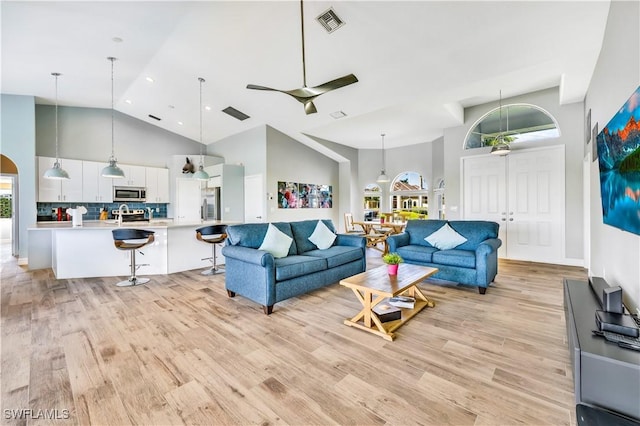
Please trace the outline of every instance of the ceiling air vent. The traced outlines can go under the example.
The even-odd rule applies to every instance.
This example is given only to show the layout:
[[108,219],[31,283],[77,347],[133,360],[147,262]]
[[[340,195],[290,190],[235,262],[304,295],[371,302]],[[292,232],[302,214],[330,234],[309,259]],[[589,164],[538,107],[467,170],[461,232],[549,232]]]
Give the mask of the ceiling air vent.
[[331,8],[324,12],[316,18],[319,23],[323,26],[328,33],[331,33],[339,28],[345,24],[343,20],[337,16],[333,8]]
[[242,112],[230,106],[226,108],[221,111],[241,121],[251,117]]
[[154,115],[150,114],[147,116],[155,120],[160,121],[161,121],[161,118],[160,118]]

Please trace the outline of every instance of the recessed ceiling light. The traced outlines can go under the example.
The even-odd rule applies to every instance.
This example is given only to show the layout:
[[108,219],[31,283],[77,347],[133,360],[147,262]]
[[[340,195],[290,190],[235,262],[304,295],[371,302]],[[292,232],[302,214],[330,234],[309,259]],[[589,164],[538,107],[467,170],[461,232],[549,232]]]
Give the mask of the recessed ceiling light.
[[330,116],[334,118],[335,119],[337,119],[345,117],[347,115],[342,111],[338,111],[330,113]]
[[183,125],[183,122],[182,121],[178,121],[178,122],[179,125]]
[[175,109],[175,106],[173,105],[168,105],[168,108],[171,109]]
[[125,102],[125,103],[130,104],[132,104],[132,101],[130,99],[126,99]]
[[155,82],[154,81],[154,79],[150,77],[146,77],[146,80],[151,83]]
[[124,40],[120,37],[114,37],[113,36],[112,41],[118,43],[120,43]]
[[211,109],[211,107],[209,106],[205,106],[205,110],[210,111]]

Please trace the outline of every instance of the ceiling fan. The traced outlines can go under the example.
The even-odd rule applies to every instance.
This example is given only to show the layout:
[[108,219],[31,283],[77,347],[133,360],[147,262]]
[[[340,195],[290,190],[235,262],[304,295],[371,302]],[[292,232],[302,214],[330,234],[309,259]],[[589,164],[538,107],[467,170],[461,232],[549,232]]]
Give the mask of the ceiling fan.
[[303,104],[306,114],[316,113],[317,110],[313,102],[314,99],[320,95],[330,91],[336,89],[358,82],[358,80],[354,74],[350,74],[325,83],[314,87],[307,87],[306,78],[305,46],[304,35],[303,0],[300,1],[302,47],[303,88],[287,90],[281,90],[268,87],[251,84],[246,85],[247,89],[274,91],[288,94]]

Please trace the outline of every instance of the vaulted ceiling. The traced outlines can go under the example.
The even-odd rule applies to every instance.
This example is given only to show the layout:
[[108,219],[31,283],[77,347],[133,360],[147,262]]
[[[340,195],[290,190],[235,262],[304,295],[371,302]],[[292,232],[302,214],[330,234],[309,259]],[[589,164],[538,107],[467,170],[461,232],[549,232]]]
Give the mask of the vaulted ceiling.
[[[106,57],[115,56],[115,108],[119,111],[199,142],[199,77],[204,77],[203,104],[211,109],[203,111],[203,140],[207,144],[265,123],[311,146],[317,137],[357,148],[380,148],[380,132],[386,132],[385,146],[389,148],[430,141],[442,135],[445,128],[462,124],[463,108],[497,100],[501,89],[503,98],[559,86],[559,104],[583,100],[600,50],[609,7],[609,1],[306,1],[304,5],[305,43],[307,84],[314,86],[353,72],[359,82],[324,94],[316,99],[317,114],[306,115],[302,105],[286,94],[246,89],[249,83],[281,89],[302,88],[300,3],[296,1],[209,1],[106,2],[2,1],[2,93],[36,96],[36,103],[54,103],[54,72],[62,73],[58,85],[60,105],[101,108],[111,107],[111,66]],[[315,19],[330,7],[346,24],[330,34]],[[241,122],[220,111],[230,105],[251,117]],[[347,117],[336,119],[329,114],[343,111]]]

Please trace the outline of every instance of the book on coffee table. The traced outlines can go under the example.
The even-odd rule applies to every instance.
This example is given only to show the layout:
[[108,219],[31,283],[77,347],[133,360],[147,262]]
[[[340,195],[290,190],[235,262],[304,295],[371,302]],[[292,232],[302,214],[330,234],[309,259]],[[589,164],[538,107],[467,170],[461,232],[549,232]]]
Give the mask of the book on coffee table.
[[406,296],[396,296],[391,298],[390,298],[388,302],[391,306],[393,306],[401,308],[406,308],[413,309],[415,306],[415,298]]
[[387,299],[371,309],[378,317],[382,323],[393,321],[401,319],[401,309],[390,305]]

